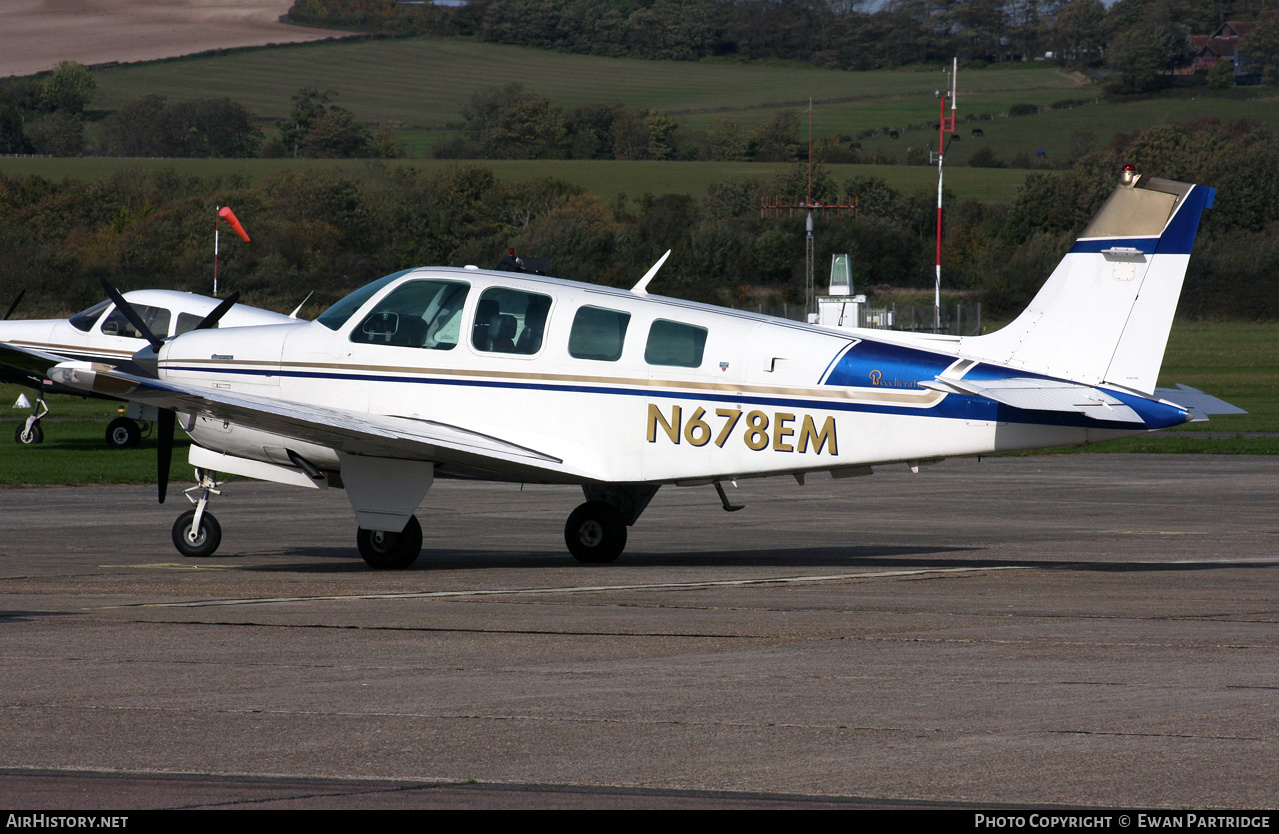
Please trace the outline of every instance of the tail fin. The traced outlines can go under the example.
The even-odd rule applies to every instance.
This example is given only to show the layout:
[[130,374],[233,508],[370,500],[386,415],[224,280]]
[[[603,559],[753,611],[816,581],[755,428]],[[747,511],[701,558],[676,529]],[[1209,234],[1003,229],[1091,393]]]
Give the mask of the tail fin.
[[1216,190],[1162,179],[1143,180],[1126,168],[1123,180],[1023,313],[1008,326],[994,333],[961,340],[960,353],[1043,374],[1092,384],[1107,383],[1149,394],[1154,390],[1201,214],[1212,205]]

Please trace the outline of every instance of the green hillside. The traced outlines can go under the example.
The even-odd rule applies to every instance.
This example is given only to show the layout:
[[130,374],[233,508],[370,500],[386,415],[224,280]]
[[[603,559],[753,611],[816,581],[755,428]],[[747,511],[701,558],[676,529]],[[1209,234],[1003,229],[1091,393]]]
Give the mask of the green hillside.
[[[603,101],[670,111],[692,131],[706,130],[719,118],[735,118],[746,130],[783,108],[805,109],[814,100],[813,128],[816,136],[899,129],[898,139],[882,134],[862,140],[863,151],[900,164],[908,147],[925,150],[936,142],[937,90],[946,84],[942,68],[851,72],[792,65],[655,61],[584,56],[458,39],[421,37],[354,42],[338,42],[240,50],[225,54],[121,66],[94,73],[100,88],[92,106],[99,111],[111,111],[152,92],[177,100],[225,97],[236,99],[269,121],[287,116],[292,95],[305,85],[336,90],[338,103],[366,122],[393,124],[412,157],[419,157],[458,130],[463,104],[476,89],[517,82],[565,109]],[[959,81],[960,142],[954,146],[953,164],[965,165],[972,154],[985,145],[1005,164],[1043,148],[1050,163],[1107,143],[1114,134],[1212,115],[1227,122],[1249,117],[1279,128],[1279,107],[1257,90],[1207,96],[1208,91],[1120,103],[1101,100],[1099,88],[1050,64],[1036,62],[961,71]],[[1002,117],[1015,104],[1040,106],[1039,114],[1010,118]],[[1070,109],[1047,109],[1069,101],[1090,102]],[[993,117],[973,124],[962,120],[981,116]],[[971,134],[979,126],[985,137]]]
[[[668,62],[581,56],[465,40],[423,37],[417,38],[315,44],[240,51],[222,55],[123,66],[94,73],[100,88],[93,107],[110,111],[151,92],[177,99],[232,97],[269,120],[287,116],[290,96],[305,85],[337,90],[337,102],[365,121],[397,124],[419,147],[430,140],[425,134],[460,124],[462,103],[477,89],[516,82],[566,108],[605,101],[666,110],[678,115],[692,130],[708,128],[717,118],[730,117],[750,126],[784,107],[805,108],[810,98],[817,102],[813,128],[818,135],[856,132],[936,119],[935,90],[945,85],[942,69],[920,71],[888,70],[865,73],[799,67],[710,62]],[[1087,94],[1088,84],[1047,64],[964,72],[961,77],[961,105],[967,113],[1003,112],[1014,103],[1050,104],[1055,101]]]
[[[707,62],[668,62],[581,56],[465,40],[422,37],[358,42],[326,43],[242,51],[225,55],[131,65],[95,72],[100,89],[93,105],[111,110],[152,91],[176,98],[234,97],[266,117],[286,116],[289,96],[303,85],[337,89],[340,103],[364,119],[435,128],[460,120],[460,106],[475,89],[517,81],[564,107],[612,101],[667,110],[708,122],[716,114],[756,115],[787,106],[804,107],[810,97],[824,103],[815,126],[823,132],[846,131],[934,117],[936,105],[932,94],[945,81],[940,68],[934,71],[883,71],[860,73],[799,67]],[[960,92],[974,111],[1001,110],[1021,100],[1049,104],[1086,85],[1048,65],[965,72]]]

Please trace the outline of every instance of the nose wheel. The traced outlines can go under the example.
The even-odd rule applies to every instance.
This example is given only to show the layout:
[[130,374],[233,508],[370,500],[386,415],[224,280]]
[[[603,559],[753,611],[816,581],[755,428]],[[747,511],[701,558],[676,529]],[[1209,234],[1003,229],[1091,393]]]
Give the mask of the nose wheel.
[[203,512],[198,522],[194,521],[198,510],[192,509],[180,515],[173,525],[172,532],[172,541],[176,548],[183,556],[191,558],[202,558],[210,556],[216,551],[220,543],[221,535],[220,525],[211,513]]
[[215,473],[196,468],[197,485],[185,490],[186,496],[195,507],[181,514],[174,523],[172,530],[172,541],[175,547],[183,556],[191,558],[204,558],[212,555],[220,545],[221,535],[220,525],[211,513],[206,510],[212,496],[221,494]]
[[589,501],[577,507],[570,515],[565,525],[565,541],[570,552],[575,558],[584,563],[600,564],[614,562],[625,548],[627,537],[627,526],[620,512],[608,503],[601,501]]

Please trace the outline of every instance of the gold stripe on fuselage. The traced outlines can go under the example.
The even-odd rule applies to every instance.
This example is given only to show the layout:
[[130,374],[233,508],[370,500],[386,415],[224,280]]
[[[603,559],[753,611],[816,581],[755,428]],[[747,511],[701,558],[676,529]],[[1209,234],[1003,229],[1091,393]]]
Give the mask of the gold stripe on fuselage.
[[206,366],[214,370],[219,367],[253,368],[269,375],[304,371],[431,376],[463,377],[484,380],[534,381],[552,383],[628,386],[640,388],[658,388],[672,390],[710,391],[760,396],[781,396],[858,401],[927,407],[939,401],[945,394],[929,389],[910,391],[881,391],[835,386],[801,387],[768,386],[737,383],[718,383],[688,380],[629,378],[565,374],[413,367],[302,362],[274,364],[245,360],[212,360],[192,359],[161,363],[164,368],[174,364]]

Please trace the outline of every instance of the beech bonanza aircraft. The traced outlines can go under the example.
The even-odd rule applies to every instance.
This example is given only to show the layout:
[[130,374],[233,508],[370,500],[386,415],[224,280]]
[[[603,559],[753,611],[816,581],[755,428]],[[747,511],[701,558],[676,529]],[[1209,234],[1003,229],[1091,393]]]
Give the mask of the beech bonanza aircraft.
[[[836,478],[871,474],[873,467],[1011,450],[1091,443],[1186,423],[1197,412],[1221,413],[1230,406],[1193,389],[1156,390],[1155,384],[1200,216],[1214,198],[1210,188],[1139,176],[1127,168],[1120,184],[1022,315],[998,333],[971,337],[825,328],[646,294],[659,263],[630,291],[521,274],[462,268],[420,268],[397,272],[352,293],[307,325],[193,331],[142,350],[132,360],[138,371],[85,362],[59,363],[48,375],[66,386],[154,405],[190,434],[198,484],[186,491],[195,507],[179,517],[172,530],[175,546],[188,557],[212,554],[222,534],[206,505],[217,490],[216,473],[230,473],[312,488],[344,488],[358,521],[358,552],[373,567],[405,568],[419,555],[423,535],[414,513],[437,477],[580,485],[587,499],[568,518],[564,534],[569,551],[584,562],[611,562],[623,551],[628,531],[662,485],[714,485],[726,510],[732,510],[720,483],[740,478],[828,472]],[[159,496],[164,499],[169,461],[162,435]]]
[[[78,360],[122,366],[147,343],[142,334],[125,316],[122,309],[109,299],[98,303],[66,319],[8,321],[22,297],[21,292],[0,324],[0,343],[47,355],[46,363]],[[164,337],[181,334],[193,329],[219,305],[218,299],[171,290],[141,290],[125,294],[126,299],[151,331]],[[33,388],[38,398],[32,413],[15,432],[16,442],[35,445],[44,441],[40,421],[50,412],[43,398],[50,393],[69,393],[85,397],[86,392],[55,385],[41,369],[25,369],[4,364],[4,357],[0,357],[0,380]],[[157,416],[156,407],[132,404],[127,414],[112,421],[106,431],[107,444],[120,448],[138,445],[143,431],[142,423],[154,422]],[[237,304],[226,312],[225,323],[229,326],[247,326],[285,323],[296,320],[282,314]]]

